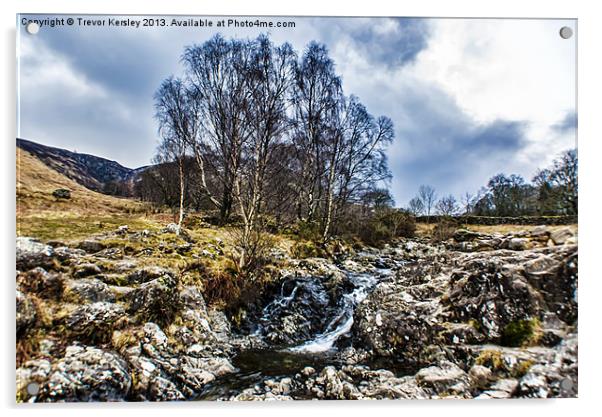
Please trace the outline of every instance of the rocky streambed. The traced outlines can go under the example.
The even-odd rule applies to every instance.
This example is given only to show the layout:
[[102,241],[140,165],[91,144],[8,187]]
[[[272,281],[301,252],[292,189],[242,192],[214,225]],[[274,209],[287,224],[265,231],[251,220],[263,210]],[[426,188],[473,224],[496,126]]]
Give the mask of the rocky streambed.
[[51,246],[26,238],[17,238],[17,353],[26,358],[17,367],[17,399],[23,401],[100,401],[370,399],[569,397],[577,396],[577,241],[570,228],[551,231],[543,226],[527,232],[487,235],[459,229],[449,241],[437,243],[411,238],[383,248],[339,255],[335,261],[318,258],[285,260],[276,286],[234,324],[223,311],[208,307],[198,286],[183,285],[175,271],[141,264],[137,256],[126,256],[90,241],[68,246]]

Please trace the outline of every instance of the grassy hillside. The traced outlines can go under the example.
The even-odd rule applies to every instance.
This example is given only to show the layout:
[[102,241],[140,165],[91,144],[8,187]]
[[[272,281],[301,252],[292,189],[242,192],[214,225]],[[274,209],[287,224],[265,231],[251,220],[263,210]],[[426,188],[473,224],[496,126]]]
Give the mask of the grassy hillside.
[[[149,228],[157,227],[157,223],[146,216],[147,206],[134,200],[109,196],[89,190],[49,167],[33,155],[17,147],[17,175],[16,194],[17,236],[32,236],[44,239],[66,239],[83,237],[87,235],[113,229],[125,222],[134,227]],[[57,199],[52,195],[53,191],[60,188],[70,189],[71,199]]]
[[115,161],[92,155],[72,152],[65,149],[51,147],[27,140],[17,138],[17,147],[29,153],[43,162],[47,166],[73,180],[91,190],[100,191],[110,182],[124,183],[130,180],[137,171],[124,167]]

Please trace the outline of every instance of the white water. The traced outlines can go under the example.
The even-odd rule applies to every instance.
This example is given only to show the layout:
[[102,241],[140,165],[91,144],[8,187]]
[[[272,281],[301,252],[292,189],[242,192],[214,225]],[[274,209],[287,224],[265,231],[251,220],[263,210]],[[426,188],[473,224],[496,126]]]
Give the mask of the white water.
[[354,321],[353,316],[354,310],[357,305],[367,297],[369,290],[377,283],[377,277],[366,274],[354,274],[350,273],[348,277],[357,287],[353,292],[344,295],[341,308],[341,313],[334,318],[328,325],[325,331],[314,338],[288,350],[293,352],[310,353],[324,352],[332,349],[335,342],[342,336],[348,333],[351,329]]

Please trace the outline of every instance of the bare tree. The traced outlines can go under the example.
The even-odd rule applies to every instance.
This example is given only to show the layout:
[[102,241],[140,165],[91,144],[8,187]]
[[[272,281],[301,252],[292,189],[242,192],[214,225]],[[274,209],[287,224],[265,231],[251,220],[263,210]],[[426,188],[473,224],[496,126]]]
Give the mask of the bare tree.
[[467,192],[462,195],[462,197],[461,201],[462,205],[463,213],[467,215],[471,213],[473,210],[475,202],[475,196],[469,192]]
[[419,216],[424,210],[424,204],[420,198],[418,197],[413,197],[409,202],[408,207],[408,211],[415,215],[415,216]]
[[[346,97],[343,93],[340,77],[334,72],[334,64],[324,45],[311,42],[299,60],[290,45],[275,46],[264,34],[253,40],[227,40],[217,35],[201,45],[186,47],[182,60],[185,65],[185,81],[167,79],[156,96],[158,116],[164,139],[163,154],[178,153],[179,157],[170,157],[173,162],[180,162],[180,224],[182,218],[187,194],[200,206],[210,201],[219,211],[222,224],[226,222],[235,210],[242,222],[239,267],[243,269],[253,237],[260,233],[265,213],[307,221],[325,244],[335,232],[344,212],[359,204],[362,196],[386,183],[391,178],[384,149],[393,141],[394,131],[391,119],[383,116],[374,119],[355,96]],[[159,174],[165,170],[158,170],[148,174],[148,184],[155,180],[162,186],[170,181]],[[196,163],[196,172],[185,175],[184,170],[186,157]],[[171,146],[174,139],[182,148]]]
[[578,159],[576,150],[572,149],[562,154],[560,158],[554,161],[551,177],[552,182],[560,189],[560,197],[562,208],[566,214],[578,214]]
[[[243,147],[250,134],[251,126],[247,118],[248,101],[251,92],[248,88],[248,70],[251,58],[251,50],[248,46],[248,41],[234,40],[226,41],[223,37],[218,34],[203,44],[186,48],[182,59],[186,66],[188,77],[198,108],[199,117],[202,121],[202,130],[193,142],[194,153],[206,190],[212,201],[220,211],[222,222],[227,221],[232,210],[235,181],[240,169]],[[205,178],[207,169],[213,172],[216,178],[217,189],[211,190]]]
[[[300,218],[310,222],[314,221],[324,192],[325,185],[323,181],[325,173],[329,172],[328,163],[333,172],[339,155],[338,148],[341,133],[339,126],[333,126],[333,122],[337,119],[338,108],[342,94],[341,79],[334,73],[334,63],[328,55],[328,51],[324,45],[312,42],[307,47],[297,68],[293,93],[294,113],[294,128],[293,139],[296,145],[299,177],[297,182],[298,204],[298,214]],[[324,151],[328,140],[331,149],[328,156]]]
[[243,228],[239,261],[239,268],[244,268],[248,253],[253,247],[252,238],[258,227],[258,222],[265,196],[266,175],[271,174],[278,165],[272,162],[277,149],[284,139],[289,123],[287,112],[289,88],[293,80],[295,55],[289,43],[276,48],[266,36],[261,36],[256,41],[246,45],[251,49],[249,64],[245,69],[247,94],[249,98],[245,110],[245,119],[250,125],[250,132],[246,141],[242,142],[240,169],[234,177],[233,197],[238,203],[239,213],[243,221]]
[[187,149],[192,137],[196,135],[198,121],[190,111],[191,100],[181,80],[171,77],[163,82],[155,95],[155,101],[156,117],[159,122],[159,130],[162,140],[157,150],[156,163],[175,162],[178,168],[179,188],[179,213],[177,223],[178,227],[177,232],[179,234],[184,217],[185,179],[184,167]]
[[436,206],[437,209],[440,214],[446,216],[452,216],[458,213],[459,207],[457,201],[454,196],[450,194],[450,195],[442,197],[437,203]]
[[366,193],[374,190],[378,184],[387,180],[391,177],[384,150],[392,141],[394,137],[393,125],[390,119],[382,116],[375,120],[355,96],[341,100],[338,129],[335,133],[337,140],[331,144],[327,143],[326,152],[332,155],[328,163],[329,171],[327,180],[325,212],[322,231],[322,238],[325,243],[330,238],[333,221],[337,220],[341,210],[347,205]]
[[418,197],[422,202],[427,216],[431,217],[430,216],[436,202],[437,197],[435,189],[431,186],[427,185],[420,185],[418,193]]

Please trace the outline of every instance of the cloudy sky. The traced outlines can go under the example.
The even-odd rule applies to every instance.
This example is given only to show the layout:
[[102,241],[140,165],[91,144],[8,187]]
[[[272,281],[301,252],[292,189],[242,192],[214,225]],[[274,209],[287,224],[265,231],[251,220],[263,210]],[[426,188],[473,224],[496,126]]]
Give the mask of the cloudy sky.
[[[280,18],[273,21],[295,21],[295,27],[268,29],[276,43],[289,42],[300,52],[311,39],[327,44],[347,94],[356,94],[373,115],[388,115],[394,121],[396,138],[388,153],[393,179],[390,185],[398,206],[405,206],[420,184],[432,184],[440,195],[452,193],[459,198],[466,191],[474,193],[495,173],[519,173],[529,180],[538,167],[544,167],[562,151],[576,146],[576,35],[566,41],[559,36],[559,29],[566,25],[577,31],[574,20],[535,20],[360,18]],[[21,25],[18,38],[19,78],[19,136],[45,144],[105,157],[132,168],[148,164],[158,142],[152,97],[163,78],[181,72],[180,56],[185,46],[201,43],[219,31],[226,37],[254,37],[266,29],[83,27],[42,27],[38,35],[29,35]],[[28,14],[27,18],[47,18]],[[223,18],[213,17],[214,24]]]

